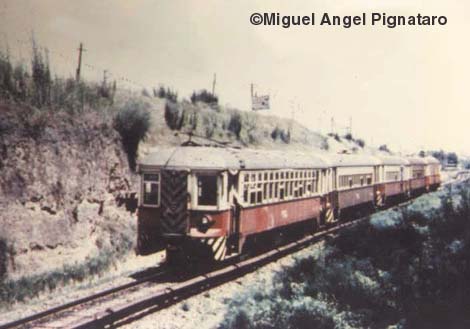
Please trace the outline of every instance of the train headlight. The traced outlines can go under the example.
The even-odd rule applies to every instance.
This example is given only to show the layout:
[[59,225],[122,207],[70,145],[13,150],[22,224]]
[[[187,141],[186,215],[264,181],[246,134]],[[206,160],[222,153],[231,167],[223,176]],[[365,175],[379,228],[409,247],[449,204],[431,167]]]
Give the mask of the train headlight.
[[205,233],[209,228],[211,226],[214,224],[214,221],[211,216],[207,215],[202,216],[197,223],[197,229],[201,232]]
[[203,225],[207,225],[210,221],[208,217],[206,216],[205,216],[201,218],[201,224]]

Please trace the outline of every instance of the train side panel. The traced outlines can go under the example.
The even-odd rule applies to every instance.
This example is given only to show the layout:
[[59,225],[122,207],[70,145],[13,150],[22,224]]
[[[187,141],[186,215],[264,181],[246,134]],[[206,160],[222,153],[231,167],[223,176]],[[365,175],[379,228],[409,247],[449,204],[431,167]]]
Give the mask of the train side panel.
[[240,233],[245,236],[270,230],[280,227],[292,224],[311,219],[317,219],[320,217],[321,209],[321,197],[315,197],[301,200],[290,201],[267,205],[247,208],[243,208],[240,213]]
[[338,191],[338,201],[337,206],[338,204],[339,209],[343,209],[358,206],[362,204],[367,203],[374,202],[374,186],[368,186],[366,187],[362,187],[351,189]]

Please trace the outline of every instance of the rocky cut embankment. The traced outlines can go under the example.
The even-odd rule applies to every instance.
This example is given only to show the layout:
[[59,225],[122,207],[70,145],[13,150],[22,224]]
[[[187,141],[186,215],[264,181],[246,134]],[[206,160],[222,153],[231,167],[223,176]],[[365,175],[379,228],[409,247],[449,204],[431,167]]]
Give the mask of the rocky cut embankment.
[[122,150],[119,134],[112,128],[112,121],[103,114],[92,112],[78,115],[31,108],[0,103],[0,283],[26,277],[39,276],[52,271],[64,273],[63,269],[77,269],[85,263],[102,255],[117,255],[132,248],[135,235],[135,221],[130,213],[118,205],[119,197],[131,189],[131,179],[126,156]]

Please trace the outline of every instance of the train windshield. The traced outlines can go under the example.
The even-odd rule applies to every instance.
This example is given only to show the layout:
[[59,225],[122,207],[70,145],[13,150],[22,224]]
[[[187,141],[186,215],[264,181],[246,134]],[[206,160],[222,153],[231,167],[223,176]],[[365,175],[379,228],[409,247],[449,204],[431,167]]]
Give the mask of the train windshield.
[[159,195],[160,179],[160,175],[157,173],[153,174],[143,174],[143,204],[150,206],[158,206],[160,200]]
[[217,206],[217,175],[197,175],[197,204],[201,206]]

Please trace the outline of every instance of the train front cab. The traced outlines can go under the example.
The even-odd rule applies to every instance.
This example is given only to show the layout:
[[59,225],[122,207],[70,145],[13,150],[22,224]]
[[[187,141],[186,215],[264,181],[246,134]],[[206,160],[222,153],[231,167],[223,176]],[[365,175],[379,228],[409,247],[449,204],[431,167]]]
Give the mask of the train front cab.
[[227,236],[232,229],[231,222],[231,209],[228,201],[229,175],[227,171],[206,170],[192,171],[188,169],[177,169],[162,168],[149,171],[141,171],[141,194],[138,221],[138,253],[144,255],[166,248],[167,260],[175,262],[188,261],[192,258],[199,259],[212,259],[219,260],[225,258],[227,251]]

